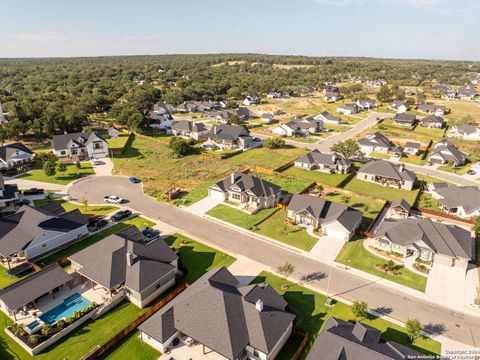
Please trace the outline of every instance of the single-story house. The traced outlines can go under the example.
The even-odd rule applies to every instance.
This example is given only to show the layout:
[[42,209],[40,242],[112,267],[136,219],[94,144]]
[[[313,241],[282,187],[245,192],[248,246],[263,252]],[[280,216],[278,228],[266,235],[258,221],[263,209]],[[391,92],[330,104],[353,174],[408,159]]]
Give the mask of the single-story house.
[[232,112],[224,110],[212,110],[207,112],[206,111],[206,115],[209,119],[216,120],[222,124],[228,124],[230,120],[234,115]]
[[443,140],[435,145],[427,161],[432,164],[439,164],[443,165],[446,164],[451,163],[455,166],[460,166],[465,164],[467,159],[467,155],[456,148],[453,144],[446,140]]
[[324,100],[328,102],[334,102],[342,99],[344,97],[338,92],[326,92],[324,96]]
[[381,331],[368,325],[358,322],[352,323],[334,317],[330,317],[307,355],[306,360],[389,360],[420,359],[425,355],[398,343],[381,338]]
[[209,197],[236,204],[243,209],[250,212],[255,212],[264,208],[272,208],[280,200],[281,194],[281,188],[277,185],[249,174],[237,172],[232,172],[230,176],[208,188],[208,193]]
[[296,224],[300,225],[311,226],[315,229],[319,230],[322,235],[330,236],[347,241],[351,238],[360,227],[362,222],[362,213],[357,210],[343,204],[328,201],[322,198],[305,194],[297,195],[296,193],[292,198],[288,206],[288,218]]
[[342,120],[342,118],[338,116],[333,115],[326,111],[323,112],[313,117],[315,120],[319,120],[325,123],[337,124],[337,125],[341,124]]
[[155,112],[150,112],[149,115],[149,124],[150,128],[158,130],[166,130],[170,129],[172,125],[173,119],[172,115],[168,113],[160,114],[159,114]]
[[195,123],[197,122],[182,120],[184,121],[173,121],[171,129],[171,133],[176,136],[191,138],[198,141],[201,140],[205,140],[208,136],[209,131],[203,123]]
[[296,118],[286,123],[280,123],[280,125],[272,130],[272,133],[281,136],[289,136],[287,137],[296,136],[308,136],[322,131],[323,127],[323,121],[313,118]]
[[480,140],[480,128],[472,125],[466,124],[461,125],[453,126],[451,130],[448,131],[448,136],[464,139],[462,140],[473,140],[477,141]]
[[437,262],[445,266],[464,268],[466,272],[468,262],[475,260],[475,243],[470,231],[455,225],[450,225],[446,223],[441,223],[426,219],[418,219],[408,218],[396,221],[392,220],[385,220],[378,228],[375,233],[375,245],[380,248],[387,251],[395,251],[403,254],[405,258],[412,256],[427,262]]
[[160,115],[165,114],[170,114],[176,111],[175,107],[162,101],[160,101],[155,104],[154,103],[153,112],[160,114]]
[[411,114],[402,113],[398,113],[394,116],[393,120],[393,124],[395,125],[402,126],[411,126],[415,125],[416,121],[417,120],[415,115]]
[[111,138],[118,138],[120,134],[120,130],[117,128],[113,126],[108,129],[108,134],[110,137]]
[[345,104],[340,106],[336,109],[339,114],[350,115],[358,113],[361,110],[357,104],[353,103],[348,103],[350,104]]
[[387,218],[402,219],[408,218],[409,215],[412,207],[406,200],[402,198],[395,201],[391,203],[387,211],[387,215],[386,216]]
[[430,115],[420,120],[420,126],[430,128],[443,128],[445,124],[445,120],[442,116],[434,115]]
[[420,143],[416,142],[408,142],[405,144],[404,151],[405,153],[413,155],[417,155],[419,152],[421,145]]
[[273,114],[269,113],[263,113],[261,116],[261,120],[266,123],[269,124],[273,123],[275,120]]
[[356,101],[356,104],[360,109],[365,110],[369,110],[377,107],[377,101],[372,99],[360,99]]
[[178,271],[178,255],[167,245],[163,239],[159,238],[153,240],[146,238],[136,226],[132,225],[80,251],[69,257],[74,269],[88,281],[92,282],[93,288],[97,285],[102,287],[112,295],[123,291],[126,298],[138,307],[143,308],[175,284],[175,277]]
[[[251,359],[259,359],[266,360],[275,359],[292,333],[296,315],[288,311],[286,302],[269,284],[255,284],[239,287],[237,279],[224,266],[209,271],[172,301],[139,326],[141,340],[163,353],[171,350],[172,358],[178,346],[202,346],[204,353],[213,352],[228,360]],[[179,339],[180,343],[174,345],[174,339]]]
[[58,159],[62,161],[74,162],[96,158],[104,158],[109,156],[108,143],[94,132],[83,132],[79,133],[74,133],[59,135],[55,135],[52,140],[53,152]]
[[467,100],[471,100],[475,99],[476,96],[478,96],[478,92],[475,87],[462,87],[458,89],[457,88],[456,97],[459,99]]
[[32,162],[34,158],[34,153],[23,144],[19,142],[15,142],[17,143],[8,144],[0,147],[0,169],[5,169],[17,167],[23,164]]
[[358,143],[362,152],[368,154],[373,152],[386,153],[392,148],[391,141],[380,132],[376,132],[358,140]]
[[251,105],[257,105],[261,103],[261,100],[257,95],[253,94],[251,95],[246,96],[243,102],[245,106],[246,105],[248,106]]
[[480,216],[480,189],[475,186],[445,186],[433,189],[430,191],[434,199],[436,199],[443,211],[447,213],[452,213],[462,218],[471,218],[476,216]]
[[409,108],[409,106],[405,103],[402,101],[396,100],[389,103],[388,107],[391,109],[395,110],[398,113],[405,113]]
[[237,116],[239,119],[240,120],[246,120],[252,117],[253,116],[251,111],[248,108],[244,107],[237,107],[237,108],[233,110],[233,114]]
[[276,89],[273,89],[267,93],[267,98],[272,99],[279,99],[287,97],[289,97],[293,94],[292,93],[291,91],[284,92]]
[[216,125],[211,128],[208,137],[206,144],[211,146],[215,146],[222,150],[227,150],[234,149],[243,150],[247,149],[251,147],[253,143],[253,139],[250,135],[250,131],[246,127],[242,126],[230,125],[227,124],[223,125]]
[[67,212],[62,208],[59,202],[54,202],[38,207],[34,207],[27,205],[22,206],[16,213],[0,218],[0,259],[5,266],[9,268],[23,261],[42,258],[59,250],[79,240],[88,235],[87,224],[85,216],[77,209]]
[[2,174],[0,172],[0,211],[4,208],[15,203],[18,200],[19,196],[19,192],[18,185],[16,184],[5,184],[4,178]]
[[446,107],[442,105],[430,104],[421,104],[417,106],[417,111],[423,113],[436,115],[437,116],[444,115],[446,111]]
[[334,152],[329,154],[320,152],[318,149],[316,149],[300,157],[294,161],[294,166],[304,168],[310,170],[317,170],[322,172],[333,173],[339,173],[341,174],[349,172],[351,167],[351,162],[343,156]]
[[407,170],[403,164],[397,164],[384,160],[377,159],[379,160],[373,160],[364,165],[361,169],[358,170],[357,177],[360,180],[375,183],[379,185],[401,189],[408,190],[412,190],[416,179],[415,173],[409,170]]

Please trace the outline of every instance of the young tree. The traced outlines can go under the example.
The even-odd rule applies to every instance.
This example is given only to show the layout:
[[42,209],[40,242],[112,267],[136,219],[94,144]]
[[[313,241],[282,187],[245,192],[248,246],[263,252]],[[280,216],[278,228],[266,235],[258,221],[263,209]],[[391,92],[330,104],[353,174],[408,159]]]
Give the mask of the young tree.
[[408,319],[405,325],[408,337],[412,343],[419,337],[421,336],[423,330],[423,326],[419,320],[417,319]]
[[46,161],[45,163],[44,161],[43,168],[44,174],[47,176],[54,176],[56,172],[56,168],[54,162],[50,161]]
[[295,269],[293,265],[287,262],[286,263],[282,265],[277,268],[277,272],[279,273],[283,280],[282,287],[283,290],[286,290],[288,287],[287,278],[292,275]]
[[66,166],[63,162],[59,161],[61,162],[58,162],[56,169],[56,171],[61,172],[62,172],[62,173],[66,171]]
[[82,206],[84,207],[86,211],[87,211],[89,203],[87,198],[84,197],[81,201]]
[[385,85],[380,88],[378,93],[377,94],[377,100],[381,102],[386,102],[390,101],[392,97],[392,93],[387,85]]
[[285,146],[286,145],[284,140],[280,138],[266,138],[263,143],[264,147],[274,149],[280,148],[284,148]]
[[359,146],[356,141],[352,139],[348,139],[348,140],[341,142],[339,142],[331,146],[330,150],[333,152],[336,152],[342,155],[347,159],[354,156],[358,156],[361,155],[360,147]]
[[352,311],[354,315],[354,319],[357,321],[360,321],[366,318],[368,314],[368,305],[366,302],[362,301],[354,301],[352,305]]
[[190,143],[186,140],[179,137],[174,137],[170,139],[169,146],[170,148],[174,153],[176,157],[182,157],[191,153],[192,149]]

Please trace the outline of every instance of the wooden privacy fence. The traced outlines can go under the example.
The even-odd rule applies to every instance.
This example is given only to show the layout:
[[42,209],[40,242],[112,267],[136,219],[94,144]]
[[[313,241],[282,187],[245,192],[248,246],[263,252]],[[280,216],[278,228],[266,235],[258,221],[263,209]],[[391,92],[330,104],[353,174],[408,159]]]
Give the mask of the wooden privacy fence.
[[88,353],[81,357],[81,360],[92,360],[97,358],[106,352],[110,349],[117,343],[126,337],[140,325],[179,294],[187,288],[187,284],[184,282],[182,282],[178,285],[166,296],[156,303],[144,313],[134,321],[128,325],[118,333],[105,343],[102,345],[98,345],[91,349]]
[[445,214],[445,213],[432,210],[423,208],[418,208],[419,211],[423,214],[427,214],[437,218],[444,219],[446,219],[469,225],[470,225],[474,224],[472,220],[464,219],[449,214]]
[[304,333],[298,332],[295,334],[302,336],[303,336],[302,342],[301,343],[299,347],[296,351],[294,355],[292,356],[292,360],[296,360],[299,358],[303,351],[309,338],[308,333]]

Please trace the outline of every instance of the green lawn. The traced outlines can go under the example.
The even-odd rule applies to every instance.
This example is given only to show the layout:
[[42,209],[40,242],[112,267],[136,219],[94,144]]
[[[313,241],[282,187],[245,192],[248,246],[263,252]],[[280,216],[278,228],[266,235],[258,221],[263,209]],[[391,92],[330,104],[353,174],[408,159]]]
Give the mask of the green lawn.
[[387,154],[383,153],[374,152],[369,155],[377,158],[387,159],[387,160],[391,158],[391,154]]
[[[288,288],[286,291],[282,289],[282,279],[268,272],[263,272],[252,282],[267,282],[278,292],[283,296],[290,306],[301,314],[301,319],[299,325],[299,330],[309,334],[309,340],[301,357],[303,360],[312,346],[318,334],[328,319],[333,316],[348,321],[354,319],[351,307],[338,301],[332,308],[325,305],[326,296],[313,291],[294,283],[288,282]],[[416,340],[412,346],[409,341],[408,337],[404,328],[380,318],[370,315],[363,322],[382,331],[382,337],[413,348],[416,350],[426,354],[440,354],[441,350],[441,344],[434,340],[427,338],[421,338]],[[283,360],[291,359],[292,349],[298,348],[298,339],[292,337],[280,353],[278,359]],[[294,344],[290,344],[293,340]]]
[[84,162],[80,163],[81,167],[80,170],[76,168],[75,164],[66,165],[66,172],[58,172],[52,176],[46,176],[39,162],[37,162],[35,168],[27,173],[21,175],[19,178],[30,180],[56,184],[65,185],[75,180],[75,176],[80,173],[83,177],[95,174],[94,170],[90,162]]
[[304,228],[285,224],[285,220],[287,215],[287,210],[279,210],[268,219],[256,226],[256,232],[263,235],[295,247],[302,249],[306,251],[310,251],[316,243],[317,239],[309,235]]
[[406,286],[424,292],[427,282],[427,278],[411,271],[403,268],[399,270],[401,275],[397,276],[385,273],[375,268],[375,265],[381,265],[388,261],[372,254],[365,249],[363,245],[363,240],[357,239],[346,243],[338,255],[336,261],[343,264],[366,272],[371,274]]
[[250,215],[244,212],[222,204],[219,204],[212,209],[207,212],[207,216],[208,215],[233,224],[246,229],[251,229],[257,224],[265,219],[274,212],[279,210],[275,208],[263,209],[252,215]]
[[24,273],[20,276],[11,276],[7,274],[6,270],[2,265],[0,268],[0,289],[12,284],[24,277],[28,275],[31,275],[33,271],[29,271]]
[[298,167],[292,166],[288,168],[282,173],[295,177],[309,180],[310,181],[314,181],[320,184],[324,184],[332,186],[337,187],[347,178],[348,178],[349,174],[333,174],[325,173],[317,171],[304,169]]
[[44,199],[34,200],[34,206],[41,206],[49,203],[53,201],[59,202],[67,213],[73,210],[78,209],[85,215],[89,217],[93,215],[103,216],[108,214],[114,211],[119,209],[118,207],[109,205],[95,206],[88,206],[78,205],[74,203],[66,201],[62,198],[58,198],[54,199]]
[[108,352],[99,358],[102,360],[126,360],[124,359],[133,360],[154,360],[158,359],[161,353],[156,350],[152,347],[140,340],[139,336],[140,332],[137,330],[131,333],[128,337],[119,343]]
[[261,173],[251,173],[255,176],[275,184],[281,187],[282,191],[292,194],[297,194],[301,192],[307,188],[313,181],[307,179],[284,177],[276,175],[269,175]]
[[398,199],[403,198],[409,202],[410,204],[414,203],[418,193],[418,189],[412,191],[395,189],[390,187],[386,187],[365,181],[360,180],[355,177],[354,176],[343,188],[360,194],[364,194],[391,201],[394,201]]
[[218,181],[215,180],[211,181],[201,184],[188,193],[187,195],[181,198],[173,200],[172,203],[176,205],[180,205],[189,206],[203,199],[208,196],[208,188],[212,185]]
[[135,216],[123,222],[125,224],[130,225],[134,225],[138,227],[140,229],[147,227],[151,227],[155,226],[155,223],[140,216]]
[[463,166],[458,167],[448,166],[449,165],[440,166],[436,169],[443,171],[454,173],[459,175],[463,175],[467,173],[470,169],[472,164],[470,163]]
[[187,269],[187,273],[184,279],[187,283],[191,284],[194,282],[209,270],[218,267],[223,266],[227,267],[233,263],[236,259],[233,257],[207,246],[193,240],[181,234],[173,234],[165,240],[169,245],[178,250],[182,265]]
[[114,151],[122,151],[124,148],[129,138],[130,134],[126,133],[120,133],[118,138],[111,138],[107,135],[106,138],[108,144],[109,150]]

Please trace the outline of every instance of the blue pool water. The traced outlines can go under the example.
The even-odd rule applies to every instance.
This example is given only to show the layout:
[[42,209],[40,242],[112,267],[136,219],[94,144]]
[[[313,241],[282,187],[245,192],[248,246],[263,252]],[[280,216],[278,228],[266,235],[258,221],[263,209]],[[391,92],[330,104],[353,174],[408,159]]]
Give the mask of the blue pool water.
[[28,324],[27,327],[32,331],[41,324],[36,320],[34,321],[33,322]]
[[71,316],[76,311],[81,310],[90,305],[90,301],[85,298],[78,293],[76,293],[63,300],[63,304],[60,304],[54,308],[42,314],[40,318],[44,323],[52,324],[61,319],[65,317]]

